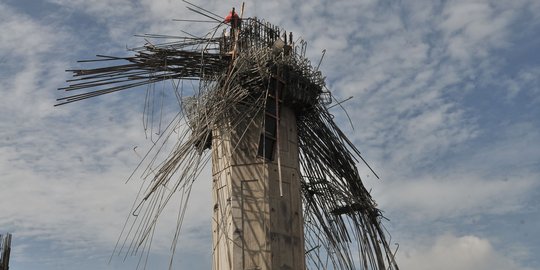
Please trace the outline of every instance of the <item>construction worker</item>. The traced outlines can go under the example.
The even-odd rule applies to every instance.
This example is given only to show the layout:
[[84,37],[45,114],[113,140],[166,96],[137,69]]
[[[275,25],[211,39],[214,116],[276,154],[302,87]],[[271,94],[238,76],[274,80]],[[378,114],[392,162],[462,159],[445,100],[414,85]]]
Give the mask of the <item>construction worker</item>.
[[235,8],[233,7],[231,12],[226,16],[224,22],[226,23],[230,23],[232,29],[240,28],[241,24],[241,20],[239,16],[235,11]]
[[236,47],[236,43],[238,38],[238,34],[237,28],[239,31],[241,24],[241,20],[239,16],[235,11],[235,10],[234,6],[231,11],[229,13],[225,18],[224,23],[230,24],[231,26],[229,32],[225,32],[225,40],[224,38],[225,43],[229,43],[226,45],[227,49],[226,49],[229,53],[233,53]]

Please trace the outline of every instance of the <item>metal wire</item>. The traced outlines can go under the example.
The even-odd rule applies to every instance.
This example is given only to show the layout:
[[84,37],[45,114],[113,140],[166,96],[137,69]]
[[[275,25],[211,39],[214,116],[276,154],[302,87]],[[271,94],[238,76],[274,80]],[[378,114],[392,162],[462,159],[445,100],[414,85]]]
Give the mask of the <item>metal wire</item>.
[[[231,40],[230,36],[214,37],[222,25],[218,25],[204,37],[173,37],[181,41],[145,45],[133,50],[134,56],[123,57],[103,56],[83,62],[112,63],[99,68],[70,70],[74,77],[62,91],[85,91],[58,99],[60,105],[173,79],[173,90],[182,109],[163,131],[161,127],[163,102],[152,97],[153,88],[148,88],[144,113],[160,113],[157,117],[148,116],[143,120],[145,128],[152,127],[152,118],[159,119],[157,136],[153,146],[136,169],[145,181],[123,229],[114,253],[139,254],[146,257],[139,265],[145,268],[157,220],[173,196],[179,193],[180,201],[176,230],[172,243],[173,254],[176,248],[193,184],[209,159],[209,149],[216,146],[217,140],[212,140],[212,130],[219,129],[231,131],[241,129],[243,135],[255,121],[263,121],[268,87],[279,69],[285,74],[287,90],[283,92],[283,105],[293,109],[297,120],[299,155],[305,225],[304,229],[307,265],[312,269],[398,269],[381,223],[382,215],[362,182],[356,166],[359,159],[365,162],[359,151],[334,122],[327,103],[320,98],[325,88],[324,76],[304,57],[306,43],[300,40],[300,47],[293,43],[283,48],[276,48],[275,44],[280,39],[279,28],[249,17],[242,24],[237,40]],[[183,81],[196,80],[190,96],[184,96]],[[215,20],[215,16],[198,6],[195,11]],[[172,38],[169,36],[145,35],[149,38]],[[168,153],[164,153],[171,142],[175,145]]]

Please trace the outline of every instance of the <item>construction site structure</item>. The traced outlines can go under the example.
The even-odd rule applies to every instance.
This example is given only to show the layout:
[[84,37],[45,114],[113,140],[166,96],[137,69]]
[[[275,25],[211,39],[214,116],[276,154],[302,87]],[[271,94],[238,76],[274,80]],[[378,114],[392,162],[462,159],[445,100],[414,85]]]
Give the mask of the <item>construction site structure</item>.
[[[264,109],[256,115],[239,121],[224,117],[212,127],[212,159],[214,212],[213,217],[213,270],[223,270],[258,269],[262,270],[281,269],[305,269],[303,218],[300,179],[298,138],[295,112],[288,106],[283,106],[283,96],[287,90],[285,77],[289,77],[290,66],[280,65],[272,61],[264,63],[271,73],[266,80],[261,80],[259,85],[251,85],[250,95],[264,97]],[[225,29],[220,44],[220,52],[238,57],[252,53],[260,48],[271,48],[276,56],[289,59],[293,45],[288,45],[286,32],[281,37],[279,28],[255,19],[243,21],[233,22],[231,29]],[[295,100],[294,96],[287,92],[288,104],[301,103],[303,100]],[[312,102],[316,102],[318,93],[312,93]],[[299,92],[303,89],[291,89]],[[246,82],[235,82],[241,84]]]
[[12,235],[8,233],[4,235],[0,234],[0,270],[9,270],[9,264],[11,249],[11,243]]
[[[258,18],[243,18],[232,11],[225,19],[203,8],[185,1],[191,11],[216,21],[216,26],[204,36],[172,37],[178,39],[160,44],[149,43],[151,38],[171,38],[171,36],[145,35],[145,46],[131,49],[136,55],[125,57],[105,56],[81,62],[116,63],[104,67],[70,70],[74,76],[69,86],[60,89],[68,91],[88,90],[57,99],[60,105],[164,81],[171,81],[181,110],[155,143],[155,152],[148,155],[148,164],[139,167],[145,182],[122,233],[119,250],[147,257],[158,218],[173,195],[181,194],[177,230],[173,239],[173,255],[178,240],[192,185],[208,160],[212,160],[212,196],[213,200],[212,239],[212,270],[268,270],[351,269],[398,270],[381,222],[382,214],[363,185],[356,167],[361,160],[374,173],[353,144],[337,126],[329,109],[333,98],[320,71],[305,57],[307,43],[301,39],[294,39],[293,34]],[[173,137],[178,139],[173,150],[162,160],[156,160],[163,142]],[[145,111],[154,112],[156,89],[149,85],[145,102]],[[198,80],[191,91],[183,90],[183,81]]]
[[[212,130],[214,147],[212,152],[213,174],[213,198],[214,202],[213,227],[213,270],[254,269],[268,270],[273,269],[305,269],[303,221],[296,126],[294,114],[290,108],[282,107],[279,118],[266,112],[267,122],[272,121],[270,130],[265,129],[266,134],[261,138],[261,125],[254,125],[246,131],[242,125],[233,130],[216,127]],[[266,149],[258,150],[261,144],[265,144],[266,139]],[[265,123],[261,118],[257,123]],[[265,150],[269,153],[260,153]],[[223,125],[230,124],[226,121]]]

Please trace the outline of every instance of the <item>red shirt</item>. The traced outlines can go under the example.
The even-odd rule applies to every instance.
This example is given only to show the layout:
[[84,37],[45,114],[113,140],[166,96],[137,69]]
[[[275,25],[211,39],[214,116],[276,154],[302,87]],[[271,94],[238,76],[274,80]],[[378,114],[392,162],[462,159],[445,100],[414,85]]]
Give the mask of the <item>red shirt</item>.
[[225,23],[229,23],[234,19],[236,21],[240,20],[239,19],[239,17],[237,13],[235,11],[233,14],[232,10],[225,18]]

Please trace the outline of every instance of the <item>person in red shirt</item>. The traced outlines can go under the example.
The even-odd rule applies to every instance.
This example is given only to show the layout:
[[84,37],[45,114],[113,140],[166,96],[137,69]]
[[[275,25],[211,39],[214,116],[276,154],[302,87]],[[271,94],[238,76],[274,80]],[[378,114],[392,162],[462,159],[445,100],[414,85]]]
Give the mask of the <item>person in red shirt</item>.
[[241,22],[241,20],[237,13],[235,12],[235,8],[233,7],[231,12],[226,16],[224,22],[226,23],[230,23],[232,28],[240,28]]

